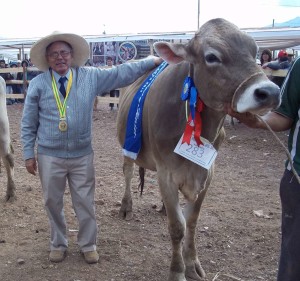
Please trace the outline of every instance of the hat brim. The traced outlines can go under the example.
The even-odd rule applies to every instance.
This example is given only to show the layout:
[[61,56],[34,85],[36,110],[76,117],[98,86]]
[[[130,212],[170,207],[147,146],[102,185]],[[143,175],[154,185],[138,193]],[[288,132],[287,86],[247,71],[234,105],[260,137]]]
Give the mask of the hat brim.
[[52,43],[58,41],[62,41],[66,42],[71,45],[73,50],[72,55],[73,53],[73,58],[71,66],[74,67],[83,66],[88,59],[90,54],[90,50],[88,42],[82,37],[78,35],[70,33],[59,33],[55,32],[55,33],[49,35],[37,41],[32,47],[30,51],[30,58],[33,63],[39,70],[43,71],[47,71],[49,67],[46,57],[46,48]]

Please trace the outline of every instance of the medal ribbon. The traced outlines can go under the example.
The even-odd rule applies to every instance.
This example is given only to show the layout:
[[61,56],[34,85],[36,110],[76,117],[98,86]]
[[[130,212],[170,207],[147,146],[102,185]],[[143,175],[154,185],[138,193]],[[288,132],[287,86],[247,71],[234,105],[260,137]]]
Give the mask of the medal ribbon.
[[59,93],[55,79],[53,73],[52,76],[52,85],[53,91],[57,106],[60,115],[60,119],[65,119],[66,115],[66,104],[68,97],[72,84],[72,71],[71,71],[67,86],[66,92],[66,96],[63,103],[62,103],[60,98]]
[[202,144],[203,144],[200,138],[201,136],[202,128],[202,124],[201,113],[203,110],[204,104],[198,95],[197,90],[193,82],[191,77],[187,77],[184,83],[184,85],[183,92],[181,96],[182,100],[186,100],[189,99],[190,103],[190,112],[189,116],[184,133],[182,141],[182,143],[185,143],[190,144],[190,141],[193,133],[194,131],[194,138],[198,146]]

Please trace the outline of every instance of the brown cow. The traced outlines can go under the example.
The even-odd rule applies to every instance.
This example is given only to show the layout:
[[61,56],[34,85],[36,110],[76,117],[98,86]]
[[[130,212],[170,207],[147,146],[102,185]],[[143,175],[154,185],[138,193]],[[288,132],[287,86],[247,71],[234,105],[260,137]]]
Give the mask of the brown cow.
[[9,122],[7,114],[6,103],[6,85],[4,79],[0,76],[0,161],[2,157],[2,159],[7,172],[7,187],[5,201],[11,200],[11,201],[15,199],[15,194],[14,171],[14,165],[13,150],[10,139]]
[[[119,215],[128,219],[132,218],[132,201],[130,187],[134,163],[140,166],[157,172],[159,186],[168,217],[168,226],[172,244],[172,255],[168,281],[183,281],[187,278],[194,280],[199,280],[206,275],[199,261],[195,245],[195,231],[202,203],[213,176],[213,165],[207,170],[173,152],[185,129],[186,123],[185,103],[180,98],[185,78],[191,74],[199,95],[205,105],[201,114],[203,125],[201,136],[209,141],[217,151],[225,136],[223,125],[226,114],[224,108],[230,104],[238,112],[266,113],[280,104],[280,92],[278,86],[271,82],[256,63],[255,59],[258,49],[254,40],[231,23],[223,19],[214,19],[203,25],[188,44],[174,44],[163,42],[156,43],[154,47],[157,53],[169,64],[156,79],[148,92],[143,111],[142,130],[142,147],[135,161],[125,156],[123,167],[126,184],[126,188]],[[133,98],[146,75],[122,91],[121,95],[117,123],[118,139],[122,147],[124,143],[128,112]],[[183,213],[180,207],[178,190],[182,193],[187,201]]]

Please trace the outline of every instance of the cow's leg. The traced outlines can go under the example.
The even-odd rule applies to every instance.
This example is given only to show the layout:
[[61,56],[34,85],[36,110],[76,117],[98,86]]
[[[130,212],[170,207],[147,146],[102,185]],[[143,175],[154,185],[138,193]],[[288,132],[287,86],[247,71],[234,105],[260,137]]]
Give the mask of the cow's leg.
[[183,249],[184,263],[185,261],[186,271],[185,275],[188,280],[202,280],[201,277],[205,278],[205,273],[199,261],[195,244],[195,232],[200,211],[202,203],[206,194],[206,190],[203,190],[199,195],[195,202],[188,202],[185,207],[184,211],[184,215],[186,220],[186,232]]
[[122,200],[121,207],[119,211],[119,217],[126,220],[130,220],[133,218],[132,207],[131,185],[131,181],[133,176],[134,166],[134,164],[132,160],[127,157],[124,157],[123,168],[123,172],[125,179],[125,191]]
[[168,227],[171,239],[172,245],[172,253],[170,269],[168,281],[186,281],[185,274],[185,267],[182,252],[182,242],[184,238],[186,225],[185,224],[185,219],[183,215],[181,207],[179,203],[178,190],[177,186],[172,182],[171,177],[166,176],[166,173],[158,173],[158,180],[161,192],[167,215],[168,221]]
[[8,154],[2,158],[3,162],[4,165],[7,172],[7,188],[5,200],[8,201],[13,201],[15,198],[15,189],[16,191],[14,180],[14,160],[13,155],[14,154],[10,153]]

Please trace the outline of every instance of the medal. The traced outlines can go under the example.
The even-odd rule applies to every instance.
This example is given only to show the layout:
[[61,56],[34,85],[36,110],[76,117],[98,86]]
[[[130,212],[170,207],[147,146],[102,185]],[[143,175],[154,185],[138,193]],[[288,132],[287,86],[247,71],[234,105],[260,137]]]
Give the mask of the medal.
[[67,124],[66,120],[60,120],[59,125],[59,130],[63,132],[65,132],[67,129]]
[[53,73],[52,74],[52,87],[58,110],[59,111],[60,119],[58,126],[59,130],[62,132],[63,132],[67,131],[68,127],[66,119],[66,104],[70,91],[72,83],[72,69],[71,71],[67,87],[66,93],[66,97],[64,98],[64,102],[62,103],[60,98],[56,83]]

